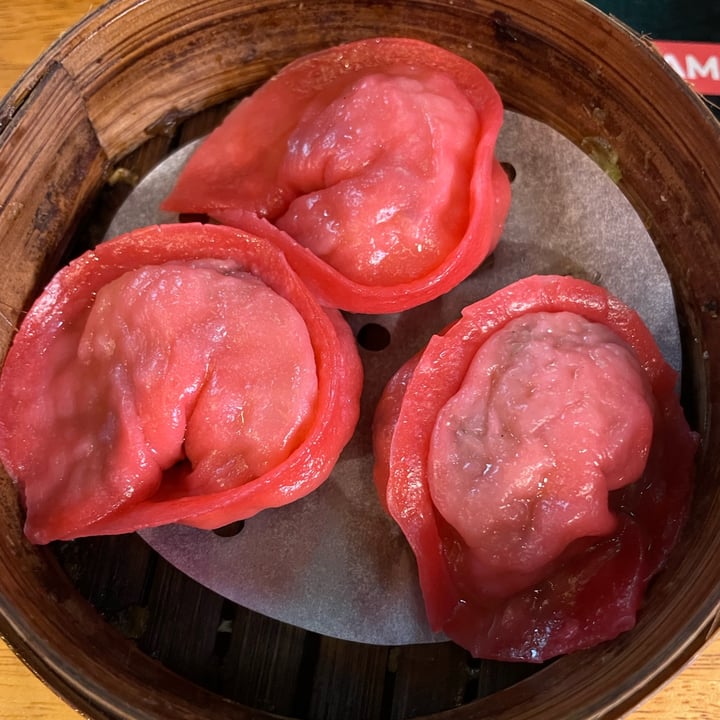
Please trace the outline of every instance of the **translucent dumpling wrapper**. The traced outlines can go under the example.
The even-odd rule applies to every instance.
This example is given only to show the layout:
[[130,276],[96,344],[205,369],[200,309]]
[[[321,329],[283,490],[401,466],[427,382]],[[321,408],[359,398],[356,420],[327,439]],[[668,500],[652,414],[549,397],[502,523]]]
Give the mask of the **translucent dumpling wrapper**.
[[429,623],[480,658],[540,662],[608,640],[633,627],[647,584],[663,565],[683,526],[689,506],[697,436],[689,430],[676,393],[677,374],[663,359],[650,333],[635,312],[596,285],[569,277],[535,276],[519,281],[464,309],[462,317],[395,374],[383,393],[374,419],[375,479],[382,502],[404,532],[416,557]]
[[286,254],[290,263],[324,303],[352,312],[379,313],[402,311],[448,292],[482,263],[498,242],[510,202],[510,182],[493,152],[504,115],[501,99],[488,77],[476,65],[438,46],[406,38],[372,38],[314,53],[292,62],[250,96],[244,99],[196,150],[163,205],[165,210],[187,213],[203,213],[224,224],[256,230],[270,224],[277,230],[271,238]]
[[352,333],[338,311],[321,307],[274,246],[260,237],[227,227],[193,224],[146,227],[111,240],[82,255],[56,275],[30,309],[14,339],[0,377],[0,458],[21,491],[27,513],[25,531],[31,542],[42,543],[86,535],[115,534],[174,522],[209,530],[246,518],[264,509],[284,505],[309,493],[327,478],[357,423],[362,372]]

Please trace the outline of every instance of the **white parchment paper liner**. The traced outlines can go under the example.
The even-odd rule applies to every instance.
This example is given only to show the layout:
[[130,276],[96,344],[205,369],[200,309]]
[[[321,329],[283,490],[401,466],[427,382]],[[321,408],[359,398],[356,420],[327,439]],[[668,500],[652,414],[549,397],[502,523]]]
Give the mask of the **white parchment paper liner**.
[[[271,617],[324,635],[377,644],[407,644],[443,639],[429,630],[418,585],[414,558],[397,526],[382,511],[373,486],[370,423],[377,398],[392,373],[427,342],[428,338],[458,316],[460,308],[524,276],[537,273],[571,274],[601,284],[637,310],[651,329],[669,363],[680,368],[680,342],[670,281],[652,242],[628,201],[597,165],[568,140],[542,124],[508,111],[496,154],[515,168],[512,206],[499,247],[490,259],[455,291],[420,308],[391,316],[347,316],[356,334],[367,323],[376,323],[390,331],[390,344],[382,350],[361,349],[366,375],[361,422],[329,480],[313,494],[284,508],[268,510],[246,521],[240,534],[228,537],[175,525],[144,531],[140,534],[162,556],[191,577],[230,600]],[[161,164],[130,194],[107,234],[113,236],[139,226],[178,219],[157,209],[193,148],[185,148]]]

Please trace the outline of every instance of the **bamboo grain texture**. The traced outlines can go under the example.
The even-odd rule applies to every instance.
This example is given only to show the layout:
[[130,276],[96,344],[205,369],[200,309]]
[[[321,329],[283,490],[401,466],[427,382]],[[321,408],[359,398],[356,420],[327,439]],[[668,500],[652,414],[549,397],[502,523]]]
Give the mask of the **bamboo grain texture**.
[[[102,3],[85,0],[26,0],[22,5],[5,1],[0,3],[0,95],[4,94],[31,63],[72,24]],[[720,637],[718,637],[683,671],[658,693],[629,715],[629,720],[710,720],[720,717]],[[21,662],[4,642],[0,641],[0,720],[75,720],[81,716],[60,699]]]

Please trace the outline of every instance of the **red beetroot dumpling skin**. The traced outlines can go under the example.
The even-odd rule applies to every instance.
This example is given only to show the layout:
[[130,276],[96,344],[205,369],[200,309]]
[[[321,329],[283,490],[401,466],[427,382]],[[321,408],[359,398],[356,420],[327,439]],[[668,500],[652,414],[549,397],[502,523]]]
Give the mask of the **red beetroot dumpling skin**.
[[352,312],[377,313],[401,311],[440,296],[469,275],[496,246],[510,203],[509,181],[493,153],[503,118],[502,102],[491,82],[478,67],[455,54],[425,42],[402,38],[376,38],[351,43],[306,56],[289,64],[251,96],[245,99],[194,153],[164,205],[165,210],[207,214],[223,223],[251,229],[264,220],[278,228],[272,239],[286,253],[288,260],[324,303]]
[[374,424],[375,479],[382,502],[404,532],[416,556],[429,623],[481,658],[536,662],[592,646],[633,627],[647,584],[663,565],[683,525],[689,505],[697,437],[689,429],[676,395],[676,373],[663,359],[651,335],[636,313],[599,287],[569,277],[535,276],[518,282],[464,309],[461,319],[437,336],[390,381],[378,405]]
[[305,496],[327,478],[357,422],[362,373],[352,333],[337,311],[321,307],[274,246],[261,238],[225,227],[181,224],[143,228],[96,247],[59,272],[31,308],[15,338],[0,376],[0,458],[21,489],[27,512],[25,533],[36,544],[86,535],[118,533],[174,522],[205,528],[217,527]]

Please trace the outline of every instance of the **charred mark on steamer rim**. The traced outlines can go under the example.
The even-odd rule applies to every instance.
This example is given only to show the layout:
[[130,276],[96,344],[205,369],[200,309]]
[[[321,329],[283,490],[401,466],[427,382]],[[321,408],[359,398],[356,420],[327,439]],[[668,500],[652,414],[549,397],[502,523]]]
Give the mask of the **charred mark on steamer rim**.
[[511,16],[507,13],[503,11],[498,10],[491,13],[492,22],[497,40],[503,42],[511,42],[516,43],[520,41],[518,29],[514,23]]

